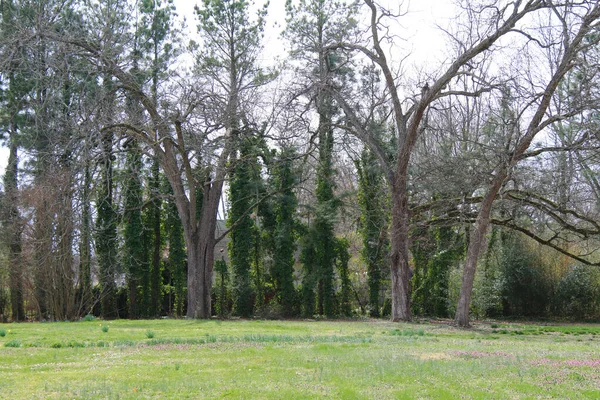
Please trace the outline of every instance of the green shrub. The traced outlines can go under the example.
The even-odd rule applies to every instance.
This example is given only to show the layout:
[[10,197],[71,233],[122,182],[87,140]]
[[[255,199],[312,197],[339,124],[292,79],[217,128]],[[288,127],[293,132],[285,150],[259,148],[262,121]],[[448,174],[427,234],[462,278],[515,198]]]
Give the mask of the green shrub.
[[101,328],[102,332],[106,332],[104,333],[108,332],[109,328],[109,326],[107,325],[102,325]]
[[95,320],[95,316],[90,314],[87,314],[82,320],[86,322],[94,321]]
[[578,319],[597,317],[600,310],[600,274],[596,267],[587,266],[578,264],[571,267],[569,271],[562,279],[559,283],[553,302],[553,310],[562,316]]
[[7,342],[6,342],[4,346],[7,347],[14,347],[16,348],[21,347],[21,342],[18,340],[11,340]]
[[6,330],[2,329],[0,329],[0,337],[5,337],[6,335]]
[[147,330],[146,333],[146,337],[149,339],[151,339],[155,337],[155,333],[153,331],[149,330]]
[[503,288],[502,288],[504,315],[509,316],[541,316],[546,315],[549,308],[552,289],[551,283],[544,273],[544,266],[539,256],[528,247],[523,237],[514,233],[503,234],[502,264],[503,268]]

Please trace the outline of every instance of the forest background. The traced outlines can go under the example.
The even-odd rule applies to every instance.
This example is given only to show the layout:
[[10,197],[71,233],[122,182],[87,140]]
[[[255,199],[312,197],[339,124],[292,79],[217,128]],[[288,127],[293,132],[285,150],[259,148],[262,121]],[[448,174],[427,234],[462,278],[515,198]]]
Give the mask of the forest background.
[[0,267],[0,319],[72,320],[92,313],[106,318],[179,317],[347,317],[362,315],[408,321],[415,315],[455,318],[457,325],[468,326],[470,317],[548,317],[599,318],[600,280],[598,255],[598,72],[600,7],[597,1],[464,1],[438,11],[454,13],[440,23],[437,39],[446,38],[441,49],[422,44],[408,5],[312,0],[285,2],[283,14],[264,48],[268,7],[243,0],[203,0],[187,18],[197,35],[192,41],[172,1],[51,1],[1,0],[1,119],[3,140],[9,150],[2,191],[2,257]]

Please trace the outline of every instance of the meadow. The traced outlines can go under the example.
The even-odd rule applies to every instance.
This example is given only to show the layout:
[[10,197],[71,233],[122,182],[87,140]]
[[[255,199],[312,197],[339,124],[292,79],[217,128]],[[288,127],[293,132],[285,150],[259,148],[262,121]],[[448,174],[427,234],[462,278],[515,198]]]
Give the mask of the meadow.
[[166,320],[112,321],[91,320],[78,322],[0,324],[0,399],[56,398],[132,399],[137,398],[252,398],[299,399],[329,398],[484,399],[553,398],[567,399],[600,398],[600,325],[540,325],[517,323],[477,323],[471,330],[458,330],[441,321],[426,321],[410,324],[371,320],[357,321]]

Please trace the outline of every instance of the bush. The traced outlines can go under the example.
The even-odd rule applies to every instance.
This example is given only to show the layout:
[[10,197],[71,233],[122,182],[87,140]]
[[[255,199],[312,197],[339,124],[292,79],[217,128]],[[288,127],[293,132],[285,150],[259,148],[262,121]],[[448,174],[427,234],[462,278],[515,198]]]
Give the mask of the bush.
[[599,317],[600,307],[600,273],[596,267],[577,264],[571,267],[569,271],[562,279],[559,283],[553,303],[553,309],[561,316],[578,319]]
[[547,314],[552,290],[551,282],[546,277],[543,264],[535,252],[527,246],[523,237],[516,234],[504,234],[502,259],[503,273],[503,310],[505,316],[543,316]]

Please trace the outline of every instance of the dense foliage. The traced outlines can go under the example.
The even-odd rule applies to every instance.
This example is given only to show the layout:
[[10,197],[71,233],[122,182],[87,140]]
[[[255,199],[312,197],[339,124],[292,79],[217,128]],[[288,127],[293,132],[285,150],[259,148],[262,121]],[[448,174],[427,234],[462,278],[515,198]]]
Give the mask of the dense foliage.
[[393,13],[372,1],[311,0],[285,1],[280,63],[271,59],[275,50],[263,47],[270,7],[247,0],[204,0],[194,8],[194,33],[187,32],[172,0],[43,1],[1,0],[0,9],[0,132],[7,157],[0,196],[0,320],[71,320],[90,314],[111,318],[240,316],[329,318],[363,316],[409,320],[413,315],[456,319],[457,325],[468,325],[469,317],[551,317],[589,319],[600,318],[600,260],[596,253],[600,236],[599,121],[600,97],[599,4],[591,0],[559,8],[536,0],[485,7],[471,2],[446,32],[455,44],[439,66],[404,64],[397,68],[397,54],[407,53],[393,27],[405,12]]

